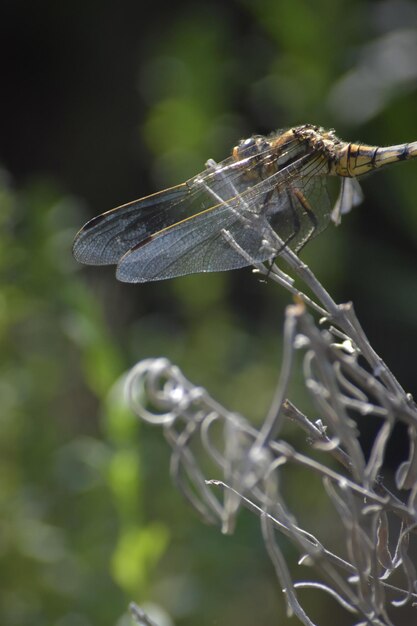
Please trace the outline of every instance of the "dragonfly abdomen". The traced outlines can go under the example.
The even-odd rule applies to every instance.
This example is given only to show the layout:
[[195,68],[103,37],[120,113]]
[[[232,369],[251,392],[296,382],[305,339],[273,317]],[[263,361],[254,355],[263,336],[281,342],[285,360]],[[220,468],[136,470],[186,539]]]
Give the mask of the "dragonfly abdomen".
[[334,174],[345,177],[356,177],[388,164],[411,159],[417,157],[417,142],[413,142],[385,147],[371,146],[362,144],[350,143],[345,143],[342,148],[337,151],[334,162]]

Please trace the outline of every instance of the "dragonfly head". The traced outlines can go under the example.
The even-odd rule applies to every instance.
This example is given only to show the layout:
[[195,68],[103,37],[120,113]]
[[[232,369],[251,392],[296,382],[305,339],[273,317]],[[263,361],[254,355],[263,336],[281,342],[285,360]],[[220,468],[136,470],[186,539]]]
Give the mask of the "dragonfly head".
[[233,157],[236,161],[249,158],[258,156],[267,150],[270,146],[266,138],[260,135],[256,135],[247,139],[241,140],[237,146],[233,150]]

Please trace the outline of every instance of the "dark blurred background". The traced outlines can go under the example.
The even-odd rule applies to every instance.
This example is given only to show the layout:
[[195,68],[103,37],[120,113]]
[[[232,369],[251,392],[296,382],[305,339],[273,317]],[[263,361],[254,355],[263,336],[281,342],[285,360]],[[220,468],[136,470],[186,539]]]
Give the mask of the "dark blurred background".
[[[129,600],[160,606],[180,626],[285,623],[283,599],[262,544],[257,520],[244,514],[232,538],[202,524],[174,490],[168,476],[168,452],[160,432],[139,424],[122,403],[122,374],[140,358],[165,355],[225,405],[259,423],[267,410],[279,372],[283,315],[291,296],[276,286],[260,282],[249,270],[193,276],[141,286],[117,284],[113,268],[78,267],[70,255],[73,235],[88,218],[117,205],[180,182],[203,169],[206,158],[224,159],[240,138],[307,122],[335,128],[341,138],[385,145],[417,140],[417,1],[283,0],[143,3],[137,0],[69,2],[3,0],[0,9],[1,96],[0,101],[0,331],[1,335],[0,378],[0,623],[9,626],[88,626],[129,624],[126,609]],[[417,395],[414,352],[417,346],[417,162],[396,165],[364,180],[365,203],[345,218],[340,228],[330,228],[307,247],[302,256],[337,301],[351,300],[375,350],[385,359],[406,390]],[[315,491],[297,481],[297,473],[288,477],[288,499],[326,529],[326,506]],[[313,619],[320,624],[351,623],[330,599],[306,591],[303,600]],[[393,440],[389,453],[396,462],[406,451],[401,431]],[[292,400],[308,409],[300,381],[296,381]],[[363,423],[364,443],[371,427]],[[290,431],[294,444],[305,443]]]

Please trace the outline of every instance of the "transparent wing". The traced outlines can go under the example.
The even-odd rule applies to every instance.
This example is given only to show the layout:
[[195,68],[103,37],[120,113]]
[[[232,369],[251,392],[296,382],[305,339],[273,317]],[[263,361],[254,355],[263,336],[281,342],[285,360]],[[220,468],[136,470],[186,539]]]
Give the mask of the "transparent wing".
[[91,219],[76,235],[73,246],[73,254],[77,261],[87,264],[96,265],[116,264],[126,252],[151,234],[186,217],[187,213],[187,201],[190,194],[190,190],[186,183],[129,203],[116,208]]
[[250,264],[227,240],[223,231],[227,230],[236,243],[249,253],[256,251],[256,256],[267,259],[271,254],[266,248],[261,254],[263,229],[270,228],[264,217],[253,216],[252,220],[258,218],[257,228],[252,227],[249,221],[245,226],[242,222],[242,217],[234,215],[227,205],[222,205],[218,210],[206,212],[167,229],[155,235],[147,242],[140,244],[124,255],[118,264],[116,277],[123,282],[142,282],[170,278],[191,273],[235,269]]
[[[119,262],[116,275],[119,280],[126,282],[143,282],[170,278],[191,273],[230,270],[250,265],[252,260],[265,261],[276,256],[283,247],[288,245],[297,250],[327,225],[330,213],[330,204],[324,179],[320,174],[327,167],[320,157],[308,155],[245,191],[218,204],[215,210],[209,209],[173,225],[150,237],[126,253]],[[199,181],[208,196],[218,196],[217,191],[209,187],[206,179]],[[241,254],[239,248],[243,249],[248,257]]]
[[[99,265],[116,264],[123,255],[151,235],[204,210],[217,208],[222,202],[226,202],[238,194],[242,195],[260,181],[260,171],[267,160],[271,158],[271,150],[267,150],[262,155],[244,157],[238,161],[231,157],[218,164],[211,166],[201,174],[183,184],[126,204],[93,218],[80,230],[75,239],[73,247],[73,254],[78,261],[88,264]],[[280,168],[280,159],[283,163],[296,159],[300,149],[299,141],[289,141],[278,156],[274,155],[276,166]]]
[[347,213],[353,208],[359,205],[363,200],[363,193],[359,183],[356,178],[349,178],[343,177],[340,182],[340,191],[331,214],[332,221],[338,226],[341,222],[341,217]]

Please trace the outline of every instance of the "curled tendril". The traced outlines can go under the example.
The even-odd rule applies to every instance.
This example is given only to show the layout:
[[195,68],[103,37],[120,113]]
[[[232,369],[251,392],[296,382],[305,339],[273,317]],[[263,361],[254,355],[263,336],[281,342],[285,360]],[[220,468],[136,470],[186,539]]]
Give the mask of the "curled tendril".
[[140,362],[133,367],[128,375],[126,383],[126,393],[129,404],[135,414],[145,421],[154,425],[171,425],[179,416],[183,414],[190,405],[206,393],[204,389],[196,387],[190,384],[177,367],[164,358],[147,359]]

